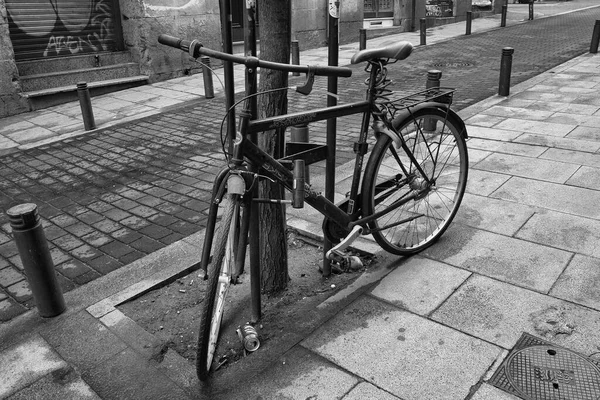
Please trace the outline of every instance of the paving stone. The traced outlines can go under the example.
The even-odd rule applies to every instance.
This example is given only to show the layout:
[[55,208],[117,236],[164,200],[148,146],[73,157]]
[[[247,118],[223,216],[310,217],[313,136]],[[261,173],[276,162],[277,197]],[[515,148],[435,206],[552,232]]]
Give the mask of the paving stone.
[[583,305],[600,311],[600,292],[598,289],[600,286],[600,270],[598,267],[598,259],[577,254],[571,261],[564,272],[559,278],[549,294],[575,303]]
[[75,249],[70,252],[73,256],[85,262],[87,260],[95,258],[103,254],[98,250],[88,245],[84,245]]
[[100,277],[102,275],[101,274],[95,271],[90,269],[90,271],[76,277],[72,278],[73,282],[79,285],[83,285],[92,281]]
[[27,281],[23,280],[12,285],[6,288],[6,290],[10,295],[13,298],[19,303],[23,303],[33,298],[33,294],[31,290]]
[[571,253],[534,243],[467,227],[458,225],[452,225],[436,244],[422,252],[426,256],[458,267],[463,268],[510,283],[547,293],[572,257]]
[[90,271],[90,267],[78,260],[72,259],[71,260],[58,264],[55,267],[58,272],[69,279],[73,279]]
[[467,279],[471,274],[470,272],[447,265],[437,261],[416,256],[411,258],[399,265],[383,279],[379,283],[372,291],[372,295],[397,306],[421,315],[426,315],[435,309]]
[[127,228],[123,228],[118,230],[111,233],[111,236],[120,241],[127,244],[137,240],[143,236],[138,232]]
[[113,238],[101,232],[97,231],[93,231],[81,237],[82,239],[90,245],[97,248],[106,244],[114,240]]
[[544,208],[557,211],[589,218],[600,219],[600,208],[596,207],[600,200],[600,192],[583,188],[573,187],[544,182],[517,177],[513,177],[507,182],[497,191],[492,194],[493,197]]
[[471,400],[520,400],[520,398],[512,395],[497,388],[488,384],[483,384],[475,393]]
[[399,398],[369,383],[365,382],[361,382],[355,387],[346,395],[341,399],[346,400],[362,400],[367,399],[390,400],[395,400]]
[[17,345],[0,352],[0,382],[0,397],[4,398],[33,383],[44,376],[55,371],[69,367],[64,360],[62,360],[42,338],[35,336],[25,340]]
[[101,398],[107,400],[113,399],[118,400],[138,399],[145,398],[172,400],[181,399],[189,399],[186,393],[163,374],[157,371],[154,363],[144,359],[132,350],[126,349],[100,364],[84,373],[82,377]]
[[263,379],[260,375],[253,379],[245,390],[247,398],[294,399],[331,399],[340,398],[359,382],[357,377],[303,348],[296,346],[274,363],[266,370]]
[[580,151],[592,151],[597,152],[600,148],[600,144],[597,142],[585,141],[576,139],[572,139],[560,137],[549,136],[541,134],[522,134],[514,141],[516,142],[562,149]]
[[133,248],[144,253],[148,254],[157,250],[165,246],[157,241],[150,238],[145,237],[141,237],[141,238],[129,244]]
[[130,245],[123,243],[119,241],[115,240],[101,247],[102,252],[103,252],[116,259],[126,255],[134,250]]
[[90,233],[94,231],[90,226],[86,224],[81,222],[78,222],[65,227],[64,228],[65,230],[77,237],[81,237]]
[[512,348],[521,336],[525,332],[586,355],[598,352],[597,345],[600,341],[600,313],[581,306],[479,275],[474,275],[436,311],[432,314],[431,318],[448,326],[508,349]]
[[59,237],[52,240],[54,244],[64,250],[69,251],[86,244],[73,235],[69,234],[65,231],[65,235]]
[[536,208],[520,204],[467,193],[464,197],[459,210],[453,222],[462,224],[500,234],[512,236],[528,221],[535,212]]
[[0,270],[0,286],[7,287],[25,279],[24,275],[23,275],[13,268],[9,267]]
[[9,321],[13,318],[29,310],[24,306],[15,302],[12,298],[8,298],[4,300],[0,300],[0,321]]
[[575,216],[567,214],[549,211],[545,213],[536,213],[523,227],[518,233],[517,237],[527,240],[570,251],[598,257],[600,254],[600,250],[597,245],[600,238],[600,227],[597,220]]
[[478,382],[501,353],[500,348],[413,314],[366,297],[361,298],[345,309],[303,341],[302,345],[314,351],[350,372],[400,398],[421,399],[456,399],[465,398],[474,384]]
[[105,275],[119,268],[125,264],[107,255],[102,255],[89,261],[88,265],[101,274]]
[[74,365],[80,371],[86,371],[107,360],[125,349],[126,345],[114,334],[85,311],[81,311],[68,317],[59,324],[52,328],[41,332],[44,338],[60,355],[64,359],[70,364]]
[[476,164],[475,168],[522,177],[558,183],[565,183],[575,172],[579,166],[572,164],[564,163],[553,161],[507,154],[494,153],[482,161]]
[[53,371],[51,374],[45,376],[31,385],[23,389],[10,397],[10,400],[100,400],[100,397],[84,382],[76,371],[69,367]]

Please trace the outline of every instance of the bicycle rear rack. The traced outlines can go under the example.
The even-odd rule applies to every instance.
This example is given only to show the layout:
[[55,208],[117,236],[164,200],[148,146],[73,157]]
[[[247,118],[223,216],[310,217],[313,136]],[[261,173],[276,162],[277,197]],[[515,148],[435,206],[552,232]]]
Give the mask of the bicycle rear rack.
[[387,104],[387,105],[397,109],[401,109],[413,107],[421,103],[433,101],[450,105],[453,100],[454,88],[434,87],[406,95],[402,92],[393,92],[390,94],[385,96],[385,101],[377,102],[380,104]]

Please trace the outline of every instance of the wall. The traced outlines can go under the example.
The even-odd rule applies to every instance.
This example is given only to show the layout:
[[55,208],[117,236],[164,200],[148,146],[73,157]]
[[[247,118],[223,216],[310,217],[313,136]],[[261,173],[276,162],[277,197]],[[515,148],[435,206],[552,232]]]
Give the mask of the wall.
[[165,33],[174,36],[189,39],[196,39],[208,47],[217,49],[221,48],[221,36],[219,11],[219,2],[215,0],[208,1],[200,0],[119,0],[122,18],[123,37],[126,49],[130,51],[134,58],[140,65],[141,73],[151,76],[152,82],[184,75],[200,70],[200,66],[192,60],[190,56],[181,51],[157,43],[158,34]]
[[[292,0],[292,39],[299,41],[300,50],[327,46],[328,38],[328,4],[329,0]],[[339,42],[343,44],[358,41],[359,34],[359,30],[362,26],[363,0],[340,0]]]
[[9,36],[8,19],[4,0],[0,0],[0,117],[21,113],[29,110],[27,102],[19,94],[20,90],[19,77],[14,58],[13,48]]

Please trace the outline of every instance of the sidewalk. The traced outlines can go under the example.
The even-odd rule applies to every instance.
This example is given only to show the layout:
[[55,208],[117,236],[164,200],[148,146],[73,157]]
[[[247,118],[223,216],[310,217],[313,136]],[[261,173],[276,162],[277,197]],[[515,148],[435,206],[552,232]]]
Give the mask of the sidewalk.
[[[203,234],[195,234],[66,294],[68,312],[51,320],[41,320],[33,310],[0,327],[0,398],[21,399],[44,398],[76,399],[201,398],[243,399],[247,398],[440,399],[518,399],[488,383],[524,331],[587,356],[600,352],[600,298],[597,242],[600,238],[598,203],[600,199],[600,144],[597,128],[600,123],[600,55],[583,55],[512,88],[509,98],[495,96],[460,111],[469,131],[470,178],[467,193],[455,222],[439,243],[419,256],[392,261],[381,253],[382,267],[365,275],[350,289],[318,306],[324,324],[287,351],[267,369],[246,382],[231,372],[223,374],[232,380],[215,383],[213,388],[198,384],[191,365],[169,349],[165,354],[156,339],[120,312],[115,306],[192,265],[198,258],[196,244]],[[202,96],[202,92],[189,93],[190,81],[200,86],[202,79],[192,77],[121,93],[122,98],[106,96],[105,100],[135,119],[161,111],[154,102],[134,103],[158,94],[173,98],[172,106]],[[55,110],[30,115],[11,130],[32,128],[29,142],[17,143],[6,132],[5,152],[84,133],[73,122],[78,104],[72,104],[70,117]],[[570,398],[597,398],[600,392],[600,375],[584,363],[572,373],[578,378],[576,384],[560,384],[561,390],[582,394],[581,383],[591,396]],[[320,229],[306,209],[289,224],[316,234]],[[462,24],[432,30],[428,44],[451,37],[448,32],[461,30]],[[107,113],[104,121],[96,117],[99,129],[122,121]],[[342,165],[335,175],[342,181],[347,171]],[[61,131],[56,124],[60,116],[66,121]],[[386,37],[367,45],[400,39]],[[309,53],[302,52],[301,62],[308,62]],[[49,132],[36,136],[43,124]],[[310,53],[322,60],[326,57],[317,51]],[[590,372],[582,378],[579,371]]]
[[[183,77],[99,96],[92,98],[92,106],[97,130],[158,114],[166,109],[204,98],[204,82],[201,74],[188,77]],[[0,119],[0,155],[37,146],[80,135],[85,134],[79,102],[75,101],[36,111]],[[465,23],[459,23],[427,29],[427,45],[465,34]],[[367,40],[367,48],[381,47],[402,40],[407,40],[417,46],[420,42],[420,32],[410,32]],[[324,47],[300,52],[300,64],[327,65],[328,48]],[[490,18],[480,18],[472,20],[472,33],[490,30],[499,27],[500,21],[498,15]],[[352,56],[359,48],[357,43],[341,46],[339,54],[339,65],[348,65]],[[217,69],[213,80],[215,96],[223,93],[223,69]],[[244,71],[242,66],[235,66],[236,92],[244,90]],[[523,20],[522,12],[511,12],[507,17],[507,25],[519,23]],[[525,10],[526,5],[513,5],[511,9]],[[538,14],[539,18],[557,13],[551,9],[547,14]],[[576,8],[585,7],[590,0],[580,0],[584,2]]]

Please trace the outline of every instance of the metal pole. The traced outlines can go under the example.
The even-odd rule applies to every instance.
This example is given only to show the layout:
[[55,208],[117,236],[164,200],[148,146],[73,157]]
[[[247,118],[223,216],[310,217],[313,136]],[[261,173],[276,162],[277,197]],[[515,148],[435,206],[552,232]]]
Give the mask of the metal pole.
[[534,18],[534,0],[529,0],[529,20],[533,20]]
[[420,21],[420,45],[426,45],[426,18],[421,18]]
[[466,14],[466,35],[471,35],[472,21],[472,11],[467,11]]
[[78,96],[84,124],[84,127],[86,131],[92,130],[96,128],[92,107],[91,102],[91,98],[90,94],[89,89],[86,82],[78,82],[77,85],[77,92]]
[[[295,65],[299,65],[300,61],[299,42],[298,40],[292,40],[291,44],[292,58],[292,64]],[[292,75],[295,76],[300,76],[300,72],[293,72]]]
[[590,53],[594,53],[594,54],[598,52],[598,50],[600,39],[600,20],[596,20],[594,28],[593,33],[590,49]]
[[53,317],[62,313],[66,308],[64,298],[56,277],[54,267],[36,205],[31,202],[11,207],[7,212],[15,241],[18,249],[28,282],[34,297],[39,313],[42,317]]
[[366,33],[366,29],[362,28],[360,29],[359,30],[359,50],[363,50],[366,49],[367,37]]
[[201,56],[202,71],[203,77],[205,96],[206,99],[210,99],[214,98],[214,88],[213,83],[212,72],[210,68],[210,58],[207,56]]
[[[256,323],[261,319],[262,314],[262,310],[260,290],[261,282],[260,259],[259,207],[257,202],[250,201],[249,210],[250,208],[249,249],[251,305],[251,322]],[[246,56],[256,56],[257,52],[256,37],[256,20],[255,18],[256,6],[254,2],[246,1],[246,7],[247,15],[246,22],[246,26],[244,30],[245,52]],[[256,93],[257,89],[257,73],[256,69],[246,69],[246,88],[248,93]],[[257,110],[258,106],[257,97],[253,96],[250,101],[251,111],[254,120],[257,116]],[[253,198],[258,197],[258,188],[255,184],[251,194]],[[257,133],[252,133],[250,139],[253,143],[257,144]],[[250,165],[250,172],[258,173],[258,167],[254,165]]]
[[505,3],[503,6],[502,4],[501,19],[501,27],[506,27],[507,13],[507,6]]
[[[221,31],[223,43],[223,52],[231,54],[233,52],[232,31],[232,24],[231,5],[229,0],[219,0],[221,23]],[[235,88],[233,62],[229,61],[224,61],[223,63],[226,104],[226,110],[230,110],[234,103],[235,99]],[[235,130],[236,118],[234,110],[233,110],[227,114],[227,134],[230,139],[230,153],[234,149],[232,148],[235,135]]]
[[[327,152],[325,178],[325,196],[328,200],[333,201],[335,192],[335,168],[336,146],[336,136],[337,122],[335,118],[327,119],[327,136],[326,140],[327,148]],[[329,0],[329,14],[328,21],[329,31],[328,40],[328,66],[337,66],[339,61],[339,11],[340,1]],[[326,238],[324,238],[323,245],[323,258],[322,275],[327,278],[331,273],[331,267],[330,262],[325,256],[327,252],[332,248],[332,243]],[[336,77],[330,76],[328,79],[328,93],[337,94],[338,90],[338,83]],[[327,96],[327,107],[335,106],[338,102],[334,96]]]
[[508,96],[510,91],[510,79],[511,75],[512,61],[514,50],[515,49],[508,47],[502,49],[501,68],[499,82],[499,89],[498,94],[501,96]]

